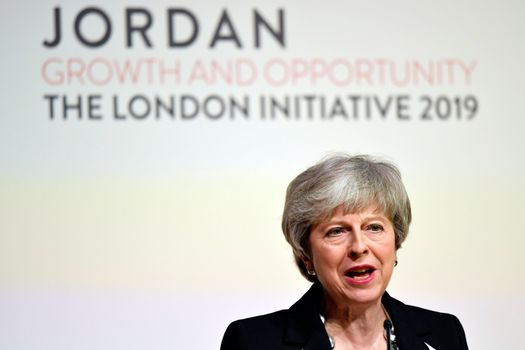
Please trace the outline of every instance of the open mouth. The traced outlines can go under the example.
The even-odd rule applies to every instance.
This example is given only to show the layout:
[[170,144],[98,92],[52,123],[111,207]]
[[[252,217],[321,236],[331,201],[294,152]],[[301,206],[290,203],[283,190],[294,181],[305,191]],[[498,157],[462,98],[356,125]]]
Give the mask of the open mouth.
[[369,279],[375,270],[373,267],[356,267],[358,268],[353,268],[345,272],[345,275],[353,280],[358,281],[363,281]]

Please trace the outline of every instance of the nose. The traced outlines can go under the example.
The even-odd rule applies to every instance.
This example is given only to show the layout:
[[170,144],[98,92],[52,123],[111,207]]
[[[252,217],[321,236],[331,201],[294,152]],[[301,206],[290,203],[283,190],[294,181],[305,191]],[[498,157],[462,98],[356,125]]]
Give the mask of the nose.
[[349,234],[348,256],[354,260],[364,255],[368,254],[369,250],[368,246],[366,242],[366,239],[363,232],[359,229],[353,231],[353,232],[350,236]]

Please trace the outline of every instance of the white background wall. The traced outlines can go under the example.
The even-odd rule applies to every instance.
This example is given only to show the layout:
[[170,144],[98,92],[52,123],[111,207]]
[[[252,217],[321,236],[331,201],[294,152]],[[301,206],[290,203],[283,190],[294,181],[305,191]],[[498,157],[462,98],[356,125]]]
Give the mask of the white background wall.
[[[291,252],[280,233],[280,218],[286,185],[295,175],[331,151],[374,154],[388,158],[400,166],[413,206],[414,220],[408,240],[399,253],[399,263],[388,291],[407,303],[456,314],[463,323],[471,349],[519,349],[523,322],[525,281],[522,256],[525,179],[523,95],[525,91],[523,3],[516,1],[413,1],[279,2],[263,1],[244,2],[224,0],[220,2],[191,1],[119,2],[16,2],[0,4],[2,47],[1,64],[0,171],[0,349],[217,349],[226,326],[232,320],[290,306],[309,287],[293,266]],[[223,83],[154,82],[93,84],[88,81],[50,85],[43,76],[44,62],[53,57],[65,60],[74,58],[91,62],[98,58],[113,61],[152,59],[181,62],[184,76],[195,62],[248,60],[261,70],[270,59],[293,60],[391,60],[400,70],[407,61],[425,63],[449,59],[475,63],[469,84],[460,79],[434,84],[413,81],[402,88],[391,83],[354,81],[342,87],[324,80],[313,84],[309,78],[275,87],[259,78],[247,86]],[[398,120],[392,111],[385,119],[285,120],[260,120],[260,110],[253,105],[248,118],[209,120],[199,114],[193,121],[170,118],[116,121],[112,117],[112,95],[123,101],[137,94],[166,96],[186,94],[203,98],[212,94],[237,97],[321,95],[329,99],[350,94],[381,97],[409,95],[412,120]],[[85,48],[73,37],[73,16],[93,3],[110,16],[114,30],[108,44],[96,49]],[[420,95],[458,97],[475,96],[480,106],[474,119],[419,120]],[[43,97],[46,93],[71,97],[101,94],[100,120],[49,118],[49,107]],[[166,8],[183,7],[195,14],[200,24],[199,38],[190,48],[178,49],[166,47]],[[150,33],[154,48],[124,47],[124,8],[145,6],[155,17]],[[285,11],[285,48],[281,47],[265,32],[261,49],[253,48],[251,12],[256,7],[273,25],[279,7]],[[231,42],[220,42],[213,50],[207,47],[222,10],[226,9],[245,47],[239,49]],[[41,41],[52,37],[52,9],[60,5],[64,22],[62,43],[55,49],[44,48]],[[81,27],[91,39],[102,33],[100,18],[88,17]],[[191,29],[183,20],[177,24],[181,35]],[[102,66],[93,75],[103,77]]]

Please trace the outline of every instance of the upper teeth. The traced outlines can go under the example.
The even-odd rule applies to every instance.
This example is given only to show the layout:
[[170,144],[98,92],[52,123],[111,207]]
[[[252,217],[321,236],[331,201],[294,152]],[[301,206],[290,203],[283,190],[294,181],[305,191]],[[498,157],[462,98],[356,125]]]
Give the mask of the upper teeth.
[[356,269],[358,270],[353,270],[353,272],[361,273],[364,272],[365,272],[369,269]]

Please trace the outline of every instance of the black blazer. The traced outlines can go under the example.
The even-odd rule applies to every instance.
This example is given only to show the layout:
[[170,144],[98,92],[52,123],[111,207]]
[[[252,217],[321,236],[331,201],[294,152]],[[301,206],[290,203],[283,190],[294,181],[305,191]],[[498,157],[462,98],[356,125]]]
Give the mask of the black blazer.
[[[241,320],[237,320],[229,325],[224,335],[221,345],[221,350],[331,350],[327,333],[319,316],[322,297],[322,286],[315,282],[308,292],[289,309]],[[400,350],[468,350],[464,331],[458,319],[453,315],[426,310],[421,308],[407,305],[391,297],[385,292],[382,301],[391,318],[394,325],[397,342]]]

